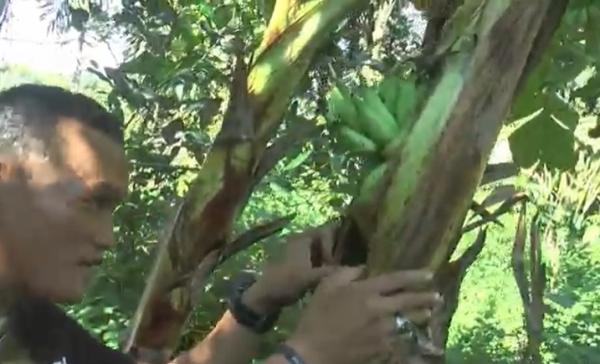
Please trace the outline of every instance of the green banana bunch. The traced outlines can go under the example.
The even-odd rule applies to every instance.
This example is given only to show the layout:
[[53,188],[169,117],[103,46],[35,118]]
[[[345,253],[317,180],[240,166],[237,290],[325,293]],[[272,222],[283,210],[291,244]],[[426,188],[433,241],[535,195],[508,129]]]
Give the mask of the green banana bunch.
[[332,89],[327,97],[328,107],[327,119],[332,126],[337,139],[344,149],[352,152],[365,153],[376,153],[379,149],[369,136],[365,135],[360,122],[354,95],[343,85],[337,84]]
[[338,139],[345,148],[351,152],[364,153],[377,153],[379,150],[378,146],[370,139],[366,136],[355,130],[345,125],[342,125],[338,128],[337,133]]
[[338,121],[349,126],[350,127],[356,129],[358,128],[358,115],[356,107],[353,102],[351,93],[345,86],[337,84],[333,87],[329,94],[327,99],[328,103],[328,119],[333,122]]
[[388,163],[382,163],[371,170],[364,178],[361,183],[360,190],[358,196],[371,196],[376,191],[380,181],[384,176],[388,169]]
[[382,80],[379,84],[371,87],[359,86],[353,93],[344,86],[339,84],[334,86],[327,97],[328,109],[327,118],[338,143],[347,151],[366,154],[377,155],[382,162],[367,173],[362,182],[360,196],[370,196],[372,191],[376,189],[388,169],[389,165],[386,159],[402,147],[411,129],[423,92],[417,87],[415,78],[407,79],[394,75],[390,75]]
[[384,103],[387,109],[391,111],[395,110],[399,87],[398,87],[401,80],[396,76],[389,76],[382,80],[378,87],[378,92],[380,97]]
[[[399,145],[407,136],[415,116],[421,95],[414,79],[405,79],[395,75],[391,75],[382,80],[379,84],[371,87],[359,86],[354,93],[339,84],[334,86],[328,96],[328,110],[327,118],[332,127],[332,131],[340,145],[346,150],[353,152],[379,155],[384,162],[390,148]],[[387,169],[387,163],[383,162],[368,173],[362,184],[363,189],[373,189],[378,183]]]
[[417,111],[420,101],[423,96],[423,90],[417,86],[415,80],[408,80],[400,79],[397,83],[397,97],[394,106],[394,114],[401,131],[391,142],[387,144],[383,152],[385,156],[393,155],[398,148],[401,148],[411,128],[416,116]]
[[358,113],[358,121],[362,130],[381,148],[384,148],[400,131],[393,114],[385,105],[380,97],[376,88],[370,87],[361,87],[357,93],[356,102]]
[[394,112],[397,122],[401,126],[405,126],[409,124],[418,105],[418,91],[415,83],[407,80],[401,80],[398,84],[397,98],[394,107]]

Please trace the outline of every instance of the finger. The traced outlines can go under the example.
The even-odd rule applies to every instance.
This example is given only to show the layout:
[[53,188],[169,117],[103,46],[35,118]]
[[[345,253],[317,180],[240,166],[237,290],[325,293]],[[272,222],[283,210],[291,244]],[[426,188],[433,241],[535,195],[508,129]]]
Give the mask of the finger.
[[314,229],[320,234],[333,234],[340,226],[340,221],[330,221]]
[[314,288],[325,278],[334,274],[339,268],[331,266],[325,266],[323,267],[317,268],[309,270],[306,274],[303,275],[302,280],[302,285],[305,290]]
[[324,265],[324,260],[325,250],[323,246],[322,240],[318,235],[312,239],[310,246],[310,258],[312,267],[320,267]]
[[[408,320],[413,324],[418,326],[425,324],[430,320],[432,315],[432,311],[428,309],[420,309],[409,311],[401,315]],[[391,334],[396,335],[398,330],[396,322],[396,315],[395,314],[391,315],[387,315],[381,319],[380,324],[385,334]]]
[[333,250],[335,242],[336,232],[339,227],[339,222],[333,222],[325,225],[320,232],[322,245],[323,249],[323,254],[324,262],[330,264],[334,261],[333,256]]
[[399,312],[409,312],[417,309],[429,309],[439,304],[441,299],[439,294],[435,292],[418,292],[416,293],[403,293],[392,296],[378,297],[372,301],[372,307],[376,310],[388,314],[393,314]]
[[383,295],[390,294],[408,288],[422,288],[431,284],[434,275],[431,272],[423,270],[406,270],[382,275],[360,282],[366,289],[372,292],[376,292]]
[[406,312],[406,313],[402,315],[407,318],[410,321],[418,325],[424,324],[426,323],[431,319],[432,313],[431,309],[418,309],[420,310],[415,310]]
[[292,244],[296,243],[303,244],[307,240],[311,240],[316,237],[327,238],[333,234],[337,228],[338,224],[337,222],[330,222],[316,227],[312,227],[302,232],[288,235],[287,240]]
[[335,273],[327,277],[323,281],[323,285],[327,287],[338,287],[346,285],[361,278],[364,273],[365,267],[363,266],[356,267],[342,267],[337,269]]

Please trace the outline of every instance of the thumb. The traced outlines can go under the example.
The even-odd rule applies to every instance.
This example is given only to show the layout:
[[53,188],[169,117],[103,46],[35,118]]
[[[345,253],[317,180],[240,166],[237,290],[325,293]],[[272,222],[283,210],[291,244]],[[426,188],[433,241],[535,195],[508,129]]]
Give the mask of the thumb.
[[303,285],[304,289],[312,289],[316,287],[323,279],[336,273],[340,268],[333,266],[324,266],[317,268],[311,269],[304,277]]
[[365,265],[354,267],[343,267],[339,268],[332,274],[323,280],[323,285],[330,287],[337,287],[346,285],[354,281],[359,279],[363,274],[365,270]]

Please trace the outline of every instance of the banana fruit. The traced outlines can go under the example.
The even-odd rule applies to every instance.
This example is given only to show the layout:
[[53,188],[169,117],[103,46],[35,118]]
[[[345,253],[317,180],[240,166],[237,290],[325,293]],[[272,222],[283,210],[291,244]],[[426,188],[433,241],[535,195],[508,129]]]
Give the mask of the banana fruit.
[[397,76],[389,76],[376,86],[359,86],[354,92],[340,84],[335,85],[327,95],[328,109],[326,120],[332,125],[336,126],[334,132],[342,144],[347,145],[350,151],[371,153],[384,151],[387,146],[400,135],[405,134],[415,116],[421,96],[414,79],[404,79]]
[[341,143],[346,146],[349,151],[354,152],[359,152],[374,153],[378,152],[378,147],[371,139],[349,127],[342,125],[339,129],[337,134]]
[[384,163],[374,169],[365,182],[369,186],[375,185],[386,169],[384,165],[390,149],[394,150],[408,134],[415,118],[422,94],[414,78],[407,79],[394,75],[390,75],[374,86],[360,86],[352,90],[341,84],[336,84],[330,91],[327,97],[328,111],[326,118],[336,140],[345,150],[352,152],[379,156]]
[[399,82],[402,81],[395,76],[390,76],[382,80],[378,88],[379,95],[384,103],[388,110],[394,110],[397,101],[399,89]]
[[413,117],[419,102],[419,97],[417,88],[415,83],[405,80],[401,80],[398,84],[398,96],[394,108],[396,120],[399,126],[408,125]]
[[372,88],[362,87],[359,91],[355,102],[357,106],[358,114],[358,120],[362,129],[377,145],[384,146],[391,141],[394,136],[398,134],[400,130],[392,113],[388,110],[375,89]]
[[352,96],[349,90],[344,85],[335,85],[330,92],[327,99],[328,103],[328,119],[331,121],[338,120],[352,128],[357,129],[358,127],[358,116],[356,107],[351,100]]

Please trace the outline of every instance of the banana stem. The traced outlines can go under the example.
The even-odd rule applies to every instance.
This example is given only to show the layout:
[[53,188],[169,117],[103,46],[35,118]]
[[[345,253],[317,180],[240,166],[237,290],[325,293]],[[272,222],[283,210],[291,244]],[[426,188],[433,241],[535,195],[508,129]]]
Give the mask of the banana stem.
[[451,242],[458,232],[484,170],[489,154],[513,100],[535,40],[540,38],[542,33],[555,30],[542,28],[543,15],[549,12],[551,0],[522,1],[518,0],[466,0],[449,21],[447,30],[436,52],[442,59],[441,74],[406,138],[398,147],[387,150],[387,169],[376,188],[367,189],[354,201],[350,215],[369,244],[368,269],[374,274],[399,268],[438,268],[446,259]]
[[[165,237],[132,324],[130,337],[126,341],[125,351],[142,353],[151,348],[151,353],[168,357],[178,341],[182,326],[192,309],[193,289],[199,289],[188,279],[198,266],[206,266],[206,260],[223,251],[230,239],[232,225],[264,171],[257,173],[268,141],[279,125],[290,99],[307,71],[319,47],[328,40],[331,33],[352,11],[369,2],[365,0],[278,0],[261,45],[248,71],[241,61],[231,88],[230,104],[218,137],[183,202],[175,219]],[[194,277],[195,282],[203,282],[203,277]],[[202,274],[211,274],[211,268]]]

